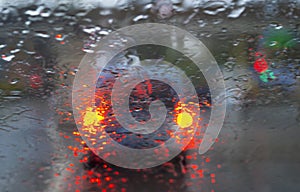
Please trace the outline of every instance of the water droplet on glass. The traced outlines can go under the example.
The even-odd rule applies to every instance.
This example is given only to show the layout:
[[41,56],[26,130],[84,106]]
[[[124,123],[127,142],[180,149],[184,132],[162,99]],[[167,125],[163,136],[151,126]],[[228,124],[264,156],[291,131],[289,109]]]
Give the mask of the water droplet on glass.
[[277,29],[282,29],[283,28],[282,24],[275,22],[273,22],[269,24],[270,26],[271,27]]
[[94,50],[88,49],[82,49],[83,52],[90,53],[94,53]]
[[58,34],[56,36],[55,34],[55,39],[58,41],[63,41],[66,37],[66,35]]
[[92,34],[96,32],[96,31],[100,31],[102,29],[98,26],[90,28],[84,28],[83,30],[85,33]]
[[21,96],[22,92],[23,91],[17,90],[13,90],[8,93],[12,96]]
[[103,16],[111,15],[112,13],[112,11],[108,9],[103,10],[99,11],[99,14]]
[[233,10],[232,11],[228,16],[228,18],[237,18],[244,12],[245,8],[246,7],[239,7],[241,8],[237,8]]
[[28,20],[32,22],[42,21],[44,19],[41,17],[30,17],[32,16],[28,17]]
[[226,2],[222,1],[211,1],[207,2],[204,6],[204,10],[203,12],[209,15],[215,15],[219,13],[220,12],[221,12],[225,11],[228,5],[227,6]]
[[30,30],[22,30],[21,33],[24,34],[29,34],[30,32]]
[[143,7],[143,11],[145,11],[151,9],[153,6],[153,4],[149,3],[151,4],[147,4]]
[[114,22],[114,19],[110,18],[109,20],[108,18],[108,23],[111,24]]
[[240,42],[236,40],[234,41],[233,42],[233,46],[238,46]]
[[133,18],[134,23],[135,22],[142,20],[148,19],[149,16],[147,15],[139,15]]
[[279,25],[274,28],[278,30],[283,28],[283,26],[279,24]]
[[199,23],[199,27],[201,27],[201,28],[206,26],[207,23],[203,20],[199,20],[198,23]]
[[10,83],[12,85],[14,85],[18,83],[20,79],[19,78],[15,78],[11,80]]
[[0,49],[4,48],[8,45],[5,44],[0,44]]
[[49,8],[45,8],[40,14],[42,18],[43,17],[46,18],[51,16],[52,12],[53,11]]
[[25,25],[29,26],[31,23],[31,21],[27,21],[26,20]]
[[46,74],[55,74],[55,73],[54,69],[47,69],[45,70]]
[[223,27],[221,31],[224,33],[228,32],[227,31],[227,28],[224,27],[224,29]]
[[214,19],[212,23],[212,24],[217,25],[223,22],[224,20],[221,18],[217,18],[219,19]]
[[105,36],[109,34],[109,31],[105,30],[101,30],[101,32],[100,30],[98,34],[100,35],[104,35]]
[[276,46],[278,44],[277,41],[271,41],[269,45],[271,47]]
[[43,38],[50,38],[50,35],[45,32],[37,32],[35,35],[35,36]]
[[200,9],[197,9],[190,15],[189,16],[183,23],[183,24],[187,24],[198,14],[199,10]]
[[20,49],[13,49],[15,50],[11,50],[10,53],[13,54],[20,52]]
[[29,10],[25,11],[25,14],[31,16],[36,16],[40,15],[40,14],[44,8],[44,6],[40,6],[35,10]]
[[134,108],[134,111],[137,112],[144,110],[142,109],[144,108],[138,106]]
[[234,67],[235,67],[236,63],[232,61],[229,61],[224,64],[224,65],[227,71],[230,72],[228,71],[233,71]]
[[14,57],[15,59],[15,55],[11,55],[7,56],[6,55],[2,55],[2,59],[6,61],[8,61],[8,62],[13,60]]

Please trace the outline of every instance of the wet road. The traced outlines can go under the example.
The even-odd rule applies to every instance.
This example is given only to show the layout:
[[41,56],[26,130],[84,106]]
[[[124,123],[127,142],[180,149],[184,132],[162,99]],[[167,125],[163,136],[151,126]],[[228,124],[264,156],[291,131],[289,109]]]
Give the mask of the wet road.
[[[234,106],[229,106],[225,123],[220,135],[220,139],[208,153],[195,159],[187,159],[187,169],[192,169],[188,165],[196,164],[203,167],[204,173],[202,178],[192,178],[190,174],[183,175],[183,178],[177,180],[173,185],[188,185],[182,191],[225,191],[249,191],[280,192],[284,191],[295,192],[299,191],[300,156],[298,152],[300,148],[299,137],[300,131],[297,119],[299,113],[296,103],[293,104],[270,104],[263,106],[252,105],[242,110],[236,111]],[[74,129],[72,124],[58,125],[53,111],[49,105],[49,101],[34,100],[24,98],[20,100],[3,102],[1,106],[1,120],[7,124],[1,124],[0,145],[1,143],[0,159],[1,163],[0,174],[1,191],[74,191],[79,188],[83,191],[101,191],[101,186],[96,187],[83,180],[75,186],[76,176],[85,175],[86,171],[79,161],[80,157],[74,157],[72,153],[68,148],[69,145],[77,145],[73,139],[65,139],[60,133],[71,136]],[[117,184],[120,188],[124,187],[131,191],[152,191],[164,185],[157,183],[154,177],[141,186],[137,182],[139,178],[131,176],[136,179],[125,184],[121,182]],[[211,173],[216,174],[216,183],[211,183]],[[122,170],[130,178],[130,171]],[[120,177],[112,174],[112,179],[116,180]],[[71,162],[73,164],[72,171],[68,170]],[[203,157],[208,157],[212,160],[208,161]],[[190,155],[192,151],[185,155]],[[164,177],[168,177],[167,173]]]
[[48,124],[49,120],[53,117],[47,106],[47,102],[43,101],[27,99],[22,99],[20,100],[1,102],[0,115],[1,123],[0,146],[0,162],[1,166],[0,171],[0,186],[2,192],[19,191],[43,191],[47,185],[47,180],[52,174],[52,156],[54,149],[53,142],[49,136],[48,132],[50,128]]

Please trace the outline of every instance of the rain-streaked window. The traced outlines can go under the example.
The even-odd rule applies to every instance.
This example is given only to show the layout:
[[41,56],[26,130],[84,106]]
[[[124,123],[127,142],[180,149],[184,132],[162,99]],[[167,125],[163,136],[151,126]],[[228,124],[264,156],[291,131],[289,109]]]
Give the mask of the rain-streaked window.
[[[269,0],[265,1],[237,0],[140,0],[76,0],[46,1],[1,0],[0,6],[0,192],[24,191],[41,192],[69,192],[113,191],[122,192],[148,191],[189,192],[200,191],[211,192],[247,191],[300,192],[300,157],[299,153],[300,115],[300,1]],[[172,31],[151,32],[151,28],[144,29],[150,40],[168,33],[161,42],[170,40],[172,45],[194,52],[189,56],[167,46],[150,44],[129,47],[114,56],[98,75],[93,95],[95,104],[91,107],[76,107],[76,90],[88,90],[90,84],[82,84],[82,89],[73,81],[82,70],[86,62],[94,62],[88,59],[97,55],[101,64],[101,43],[108,41],[112,47],[121,47],[134,42],[134,34],[113,33],[119,30],[136,24],[162,23],[182,29],[195,37],[194,42],[186,38],[173,39]],[[116,152],[111,144],[101,140],[100,132],[105,132],[116,144],[137,150],[144,150],[163,145],[169,139],[180,142],[190,139],[180,152],[172,156],[172,149],[154,154],[155,160],[165,157],[171,157],[168,161],[146,169],[133,169],[115,164],[98,155],[97,151],[109,146],[106,156],[114,156]],[[208,128],[215,109],[221,106],[220,100],[226,101],[225,119],[220,133],[206,153],[199,155],[199,147],[206,133],[211,134]],[[204,74],[212,69],[199,70],[193,60],[199,54],[208,53],[203,61],[213,58],[211,66],[216,63],[221,72],[225,87],[224,93],[214,96],[215,90],[208,86],[220,80],[218,75],[211,80]],[[146,79],[135,85],[129,95],[111,94],[116,82],[128,84],[122,76],[146,77],[150,73],[161,79]],[[123,108],[140,126],[131,125],[130,130],[125,128],[118,120],[112,104],[127,100],[129,105]],[[161,110],[166,114],[160,128],[142,134],[143,129],[154,115],[160,118]],[[196,39],[202,42],[205,48],[198,51],[195,47]],[[91,100],[86,91],[83,103],[90,104]],[[165,105],[165,109],[151,105],[152,102]],[[188,97],[190,84],[195,97]],[[183,86],[180,90],[165,82]],[[197,130],[191,138],[189,134],[196,125]],[[178,127],[182,129],[181,136],[175,135]],[[89,79],[90,68],[84,78]],[[210,66],[210,63],[198,63],[204,66]],[[105,40],[112,34],[113,40]],[[182,103],[181,98],[187,103]]]

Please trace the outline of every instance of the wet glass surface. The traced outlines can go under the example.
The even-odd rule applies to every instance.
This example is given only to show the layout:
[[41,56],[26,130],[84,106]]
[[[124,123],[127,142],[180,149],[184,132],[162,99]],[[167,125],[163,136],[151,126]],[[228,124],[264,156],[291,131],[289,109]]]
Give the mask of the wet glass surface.
[[[0,146],[0,192],[19,191],[73,191],[77,192],[92,191],[206,191],[210,192],[231,191],[298,192],[300,188],[300,156],[298,152],[300,148],[299,138],[300,130],[300,32],[299,21],[300,1],[249,1],[244,0],[202,1],[182,0],[104,1],[48,1],[30,2],[18,0],[16,1],[0,1]],[[110,33],[127,25],[154,22],[174,25],[190,32],[205,44],[218,62],[225,78],[227,109],[225,121],[218,139],[211,149],[204,155],[198,155],[199,143],[210,117],[211,105],[210,93],[202,76],[195,75],[194,68],[187,67],[186,58],[156,47],[156,51],[152,48],[132,49],[122,56],[134,55],[143,59],[148,58],[170,60],[185,69],[187,76],[192,79],[200,100],[201,116],[200,123],[202,128],[195,138],[185,150],[169,162],[154,168],[143,170],[131,170],[108,164],[94,154],[81,138],[73,118],[71,94],[73,81],[80,62],[85,55],[93,53],[97,43]],[[134,116],[141,121],[149,118],[148,108],[151,96],[148,82],[143,82],[135,91],[139,94],[144,93],[149,95],[141,99],[132,95],[130,106]],[[124,63],[120,62],[117,68],[108,68],[99,80],[102,95],[110,89],[111,81],[125,68],[129,59]],[[159,90],[165,94],[157,94],[170,104],[170,114],[176,114],[176,96],[167,85],[152,81],[152,91]],[[118,132],[114,136],[116,141],[131,146],[135,144],[122,128],[116,131],[113,126],[108,126],[109,132]],[[152,142],[159,144],[165,140],[164,135],[158,135],[148,143],[138,142],[145,148]],[[133,141],[145,139],[136,134]],[[101,96],[103,107],[108,107]],[[167,123],[174,123],[174,119],[170,118]],[[174,96],[175,100],[168,101]]]

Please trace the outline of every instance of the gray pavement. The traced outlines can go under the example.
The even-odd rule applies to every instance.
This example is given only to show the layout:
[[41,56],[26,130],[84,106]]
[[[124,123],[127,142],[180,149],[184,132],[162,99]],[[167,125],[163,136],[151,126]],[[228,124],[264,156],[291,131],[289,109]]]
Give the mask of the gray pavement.
[[[286,104],[269,104],[264,106],[252,106],[236,111],[234,106],[228,106],[228,111],[224,126],[221,132],[219,142],[204,156],[210,158],[211,162],[204,162],[203,156],[198,156],[197,160],[187,160],[188,165],[198,164],[204,171],[204,177],[192,179],[190,174],[183,175],[183,179],[176,180],[176,184],[190,184],[182,191],[212,191],[247,191],[280,192],[285,191],[298,192],[300,188],[298,175],[300,171],[300,156],[298,152],[300,148],[299,137],[300,132],[299,123],[296,119],[299,112],[296,105]],[[1,119],[5,119],[5,124],[1,124],[0,142],[1,146],[0,153],[0,185],[3,192],[17,191],[21,192],[30,191],[74,191],[79,188],[83,191],[101,191],[101,186],[93,186],[83,179],[78,185],[74,185],[77,176],[87,174],[79,160],[79,156],[75,158],[67,146],[76,144],[73,139],[69,139],[59,136],[59,132],[72,137],[73,124],[58,125],[53,111],[48,102],[30,98],[25,98],[20,100],[3,102],[0,109]],[[118,183],[116,187],[131,189],[130,191],[152,191],[161,187],[155,180],[150,180],[142,186],[137,182],[127,183]],[[216,183],[211,185],[210,178],[211,173],[216,173]],[[138,180],[132,173],[121,169],[128,178],[133,177]],[[74,163],[73,172],[67,171],[70,163]],[[118,180],[120,176],[112,175],[113,180]],[[159,173],[164,177],[168,177],[168,174]],[[187,156],[194,152],[190,151]]]

